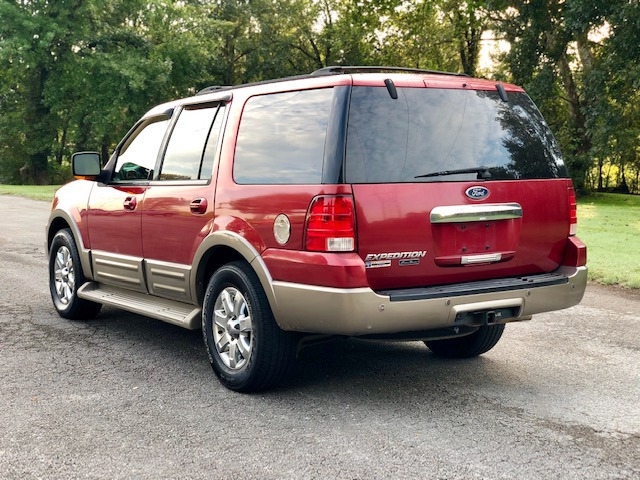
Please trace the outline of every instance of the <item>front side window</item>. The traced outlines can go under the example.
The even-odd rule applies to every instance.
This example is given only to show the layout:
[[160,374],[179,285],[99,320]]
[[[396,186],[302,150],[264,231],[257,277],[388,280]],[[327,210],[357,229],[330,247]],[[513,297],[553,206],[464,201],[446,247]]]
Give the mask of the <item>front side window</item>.
[[218,105],[186,106],[180,114],[167,145],[159,177],[160,180],[189,180],[210,179],[213,165],[213,159],[223,115],[219,112]]
[[426,88],[398,88],[398,99],[392,99],[385,87],[353,87],[348,122],[346,157],[346,182],[351,183],[371,183],[449,181],[550,178],[566,177],[567,173],[554,137],[530,98],[525,93],[510,93],[508,102],[501,100],[497,91],[484,91]]
[[148,119],[142,122],[135,131],[130,134],[120,148],[118,154],[113,181],[133,181],[148,180],[152,177],[159,150],[167,128],[169,120],[165,115],[161,117]]
[[324,146],[333,93],[333,88],[324,89],[288,92],[252,97],[246,102],[238,134],[233,171],[234,179],[238,184],[314,184],[321,183],[323,166]]

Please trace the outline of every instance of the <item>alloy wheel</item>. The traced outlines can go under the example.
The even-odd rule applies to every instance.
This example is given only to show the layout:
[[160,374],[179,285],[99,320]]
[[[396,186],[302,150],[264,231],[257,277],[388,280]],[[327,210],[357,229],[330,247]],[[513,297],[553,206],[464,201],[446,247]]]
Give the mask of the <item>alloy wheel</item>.
[[70,250],[65,246],[61,246],[56,253],[54,268],[55,291],[61,303],[67,305],[72,301],[76,286],[74,266]]
[[218,354],[226,366],[233,370],[241,369],[247,362],[251,355],[253,344],[253,327],[250,309],[246,300],[240,291],[233,287],[226,287],[219,294],[215,301],[214,310],[213,335],[216,349]]

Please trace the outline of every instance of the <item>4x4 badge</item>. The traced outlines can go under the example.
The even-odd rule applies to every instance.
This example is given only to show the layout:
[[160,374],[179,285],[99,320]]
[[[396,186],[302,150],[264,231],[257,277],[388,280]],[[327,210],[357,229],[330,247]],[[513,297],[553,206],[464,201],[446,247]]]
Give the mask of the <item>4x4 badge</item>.
[[473,200],[479,200],[487,198],[489,196],[490,192],[488,188],[481,186],[473,186],[466,189],[465,193],[467,197]]

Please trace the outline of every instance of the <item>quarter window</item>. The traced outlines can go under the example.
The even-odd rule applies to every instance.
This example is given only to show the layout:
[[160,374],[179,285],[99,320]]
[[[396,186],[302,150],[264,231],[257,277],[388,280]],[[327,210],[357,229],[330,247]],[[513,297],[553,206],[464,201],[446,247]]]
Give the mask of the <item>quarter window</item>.
[[320,89],[272,94],[253,97],[248,100],[244,109],[237,140],[234,165],[234,180],[240,184],[314,184],[321,183],[322,175],[325,139],[333,93],[332,89]]

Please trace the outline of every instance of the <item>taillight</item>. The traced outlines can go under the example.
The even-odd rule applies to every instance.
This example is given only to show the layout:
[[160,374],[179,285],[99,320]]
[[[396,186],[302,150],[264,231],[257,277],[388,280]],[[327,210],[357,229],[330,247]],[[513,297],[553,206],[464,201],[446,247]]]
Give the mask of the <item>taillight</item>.
[[575,190],[571,184],[568,188],[569,215],[569,236],[576,235],[577,231],[577,204]]
[[564,257],[562,264],[566,266],[578,267],[585,266],[587,261],[587,248],[585,244],[578,239],[578,237],[572,237],[568,239]]
[[306,220],[306,249],[310,251],[339,252],[350,252],[355,250],[355,216],[353,198],[350,196],[338,195],[315,196],[309,207]]

